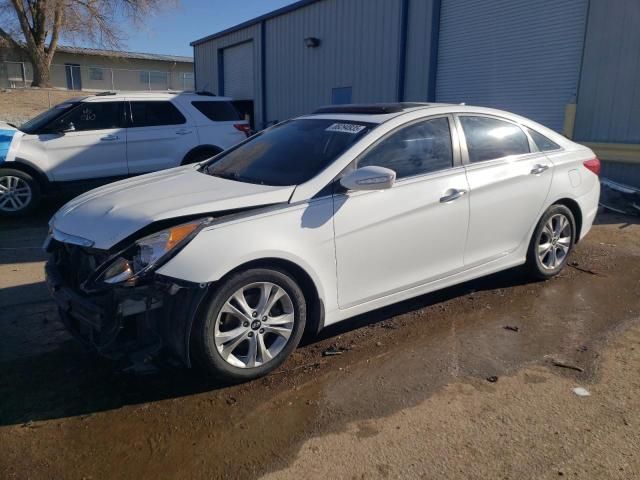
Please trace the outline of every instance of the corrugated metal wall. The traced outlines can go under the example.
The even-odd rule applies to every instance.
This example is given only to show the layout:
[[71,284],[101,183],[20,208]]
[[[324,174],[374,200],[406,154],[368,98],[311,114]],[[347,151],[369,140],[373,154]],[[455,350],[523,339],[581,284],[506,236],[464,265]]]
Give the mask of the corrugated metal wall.
[[218,78],[218,49],[226,48],[252,39],[254,43],[254,90],[255,94],[254,101],[254,110],[257,125],[261,122],[262,114],[262,91],[260,87],[261,81],[261,58],[260,54],[261,48],[261,36],[260,32],[261,26],[259,23],[216,39],[199,44],[194,46],[194,58],[196,78],[196,89],[211,91],[215,93],[219,93]]
[[222,50],[223,58],[224,81],[223,84],[224,88],[218,90],[223,90],[224,95],[232,97],[237,100],[253,100],[256,88],[254,84],[255,79],[254,68],[256,54],[253,41],[250,41]]
[[437,54],[437,49],[432,51],[432,33],[434,0],[411,0],[409,3],[407,45],[405,76],[405,101],[427,101],[429,89],[431,57],[432,53]]
[[436,95],[437,101],[463,102],[500,108],[518,113],[538,121],[560,132],[563,127],[565,104],[576,100],[587,12],[587,0],[442,0]]
[[[269,120],[283,120],[292,116],[307,113],[319,106],[331,103],[332,87],[352,87],[352,102],[394,101],[396,97],[398,72],[397,68],[400,30],[400,0],[324,0],[269,20],[266,25],[267,91],[267,114]],[[304,43],[305,37],[318,37],[322,44],[317,48],[307,48]]]
[[591,0],[589,16],[574,135],[575,139],[583,141],[623,143],[640,143],[640,0]]

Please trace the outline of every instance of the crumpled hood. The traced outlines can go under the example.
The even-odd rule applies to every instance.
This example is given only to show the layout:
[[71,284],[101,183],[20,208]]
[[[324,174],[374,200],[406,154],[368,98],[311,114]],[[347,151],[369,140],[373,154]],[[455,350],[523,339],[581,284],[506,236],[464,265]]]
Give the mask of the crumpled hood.
[[14,137],[18,131],[13,127],[4,122],[0,122],[0,163],[4,162],[8,154],[12,142]]
[[277,187],[238,182],[202,174],[193,166],[185,166],[141,176],[113,183],[81,195],[63,206],[53,217],[50,224],[56,231],[93,242],[93,248],[108,249],[152,222],[191,215],[203,214],[288,202],[295,187]]

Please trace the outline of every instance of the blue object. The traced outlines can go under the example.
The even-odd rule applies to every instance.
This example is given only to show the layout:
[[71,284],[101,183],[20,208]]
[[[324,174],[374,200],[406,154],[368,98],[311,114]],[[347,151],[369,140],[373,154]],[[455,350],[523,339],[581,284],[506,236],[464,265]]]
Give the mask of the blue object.
[[352,103],[352,87],[342,87],[338,88],[332,88],[332,104],[336,105],[347,104]]
[[12,130],[0,129],[0,162],[4,162],[8,153],[13,137],[17,130]]

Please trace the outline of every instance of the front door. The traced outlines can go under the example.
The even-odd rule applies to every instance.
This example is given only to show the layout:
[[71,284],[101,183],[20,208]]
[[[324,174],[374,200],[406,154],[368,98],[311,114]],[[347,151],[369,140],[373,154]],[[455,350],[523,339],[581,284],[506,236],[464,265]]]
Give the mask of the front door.
[[50,171],[55,181],[68,181],[123,176],[127,176],[126,147],[126,130],[123,126],[123,111],[124,103],[119,101],[107,101],[103,102],[82,102],[67,114],[53,123],[47,130],[51,132],[38,135],[45,146]]
[[198,135],[196,129],[176,107],[169,101],[132,101],[130,103],[131,112],[130,127],[128,131],[127,156],[129,173],[132,175],[155,171],[179,166],[186,155],[192,148],[198,145]]
[[334,222],[338,277],[338,290],[339,306],[344,309],[441,278],[462,268],[469,210],[467,191],[468,187],[464,169],[459,163],[458,151],[453,148],[451,129],[452,118],[444,116],[419,121],[389,134],[360,157],[357,162],[357,167],[372,165],[388,167],[397,173],[397,180],[393,188],[383,191],[346,192],[334,195]]
[[524,242],[528,242],[530,231],[540,214],[549,191],[552,177],[552,164],[543,153],[537,152],[520,126],[500,118],[476,115],[458,115],[459,121],[466,140],[466,150],[462,148],[470,189],[470,216],[468,240],[465,252],[465,264],[468,268],[500,258],[514,251]]

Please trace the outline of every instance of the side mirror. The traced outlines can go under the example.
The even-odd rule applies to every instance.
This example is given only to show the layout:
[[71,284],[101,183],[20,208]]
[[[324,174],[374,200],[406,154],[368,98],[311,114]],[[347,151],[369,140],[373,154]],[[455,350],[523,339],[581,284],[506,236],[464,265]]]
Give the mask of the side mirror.
[[382,190],[391,188],[395,182],[396,174],[393,170],[384,167],[374,166],[367,166],[355,170],[342,177],[340,181],[341,185],[349,190],[357,191],[376,190]]
[[75,127],[73,123],[72,122],[68,122],[70,123],[66,125],[67,126],[63,128],[59,131],[62,133],[74,132],[75,131]]

